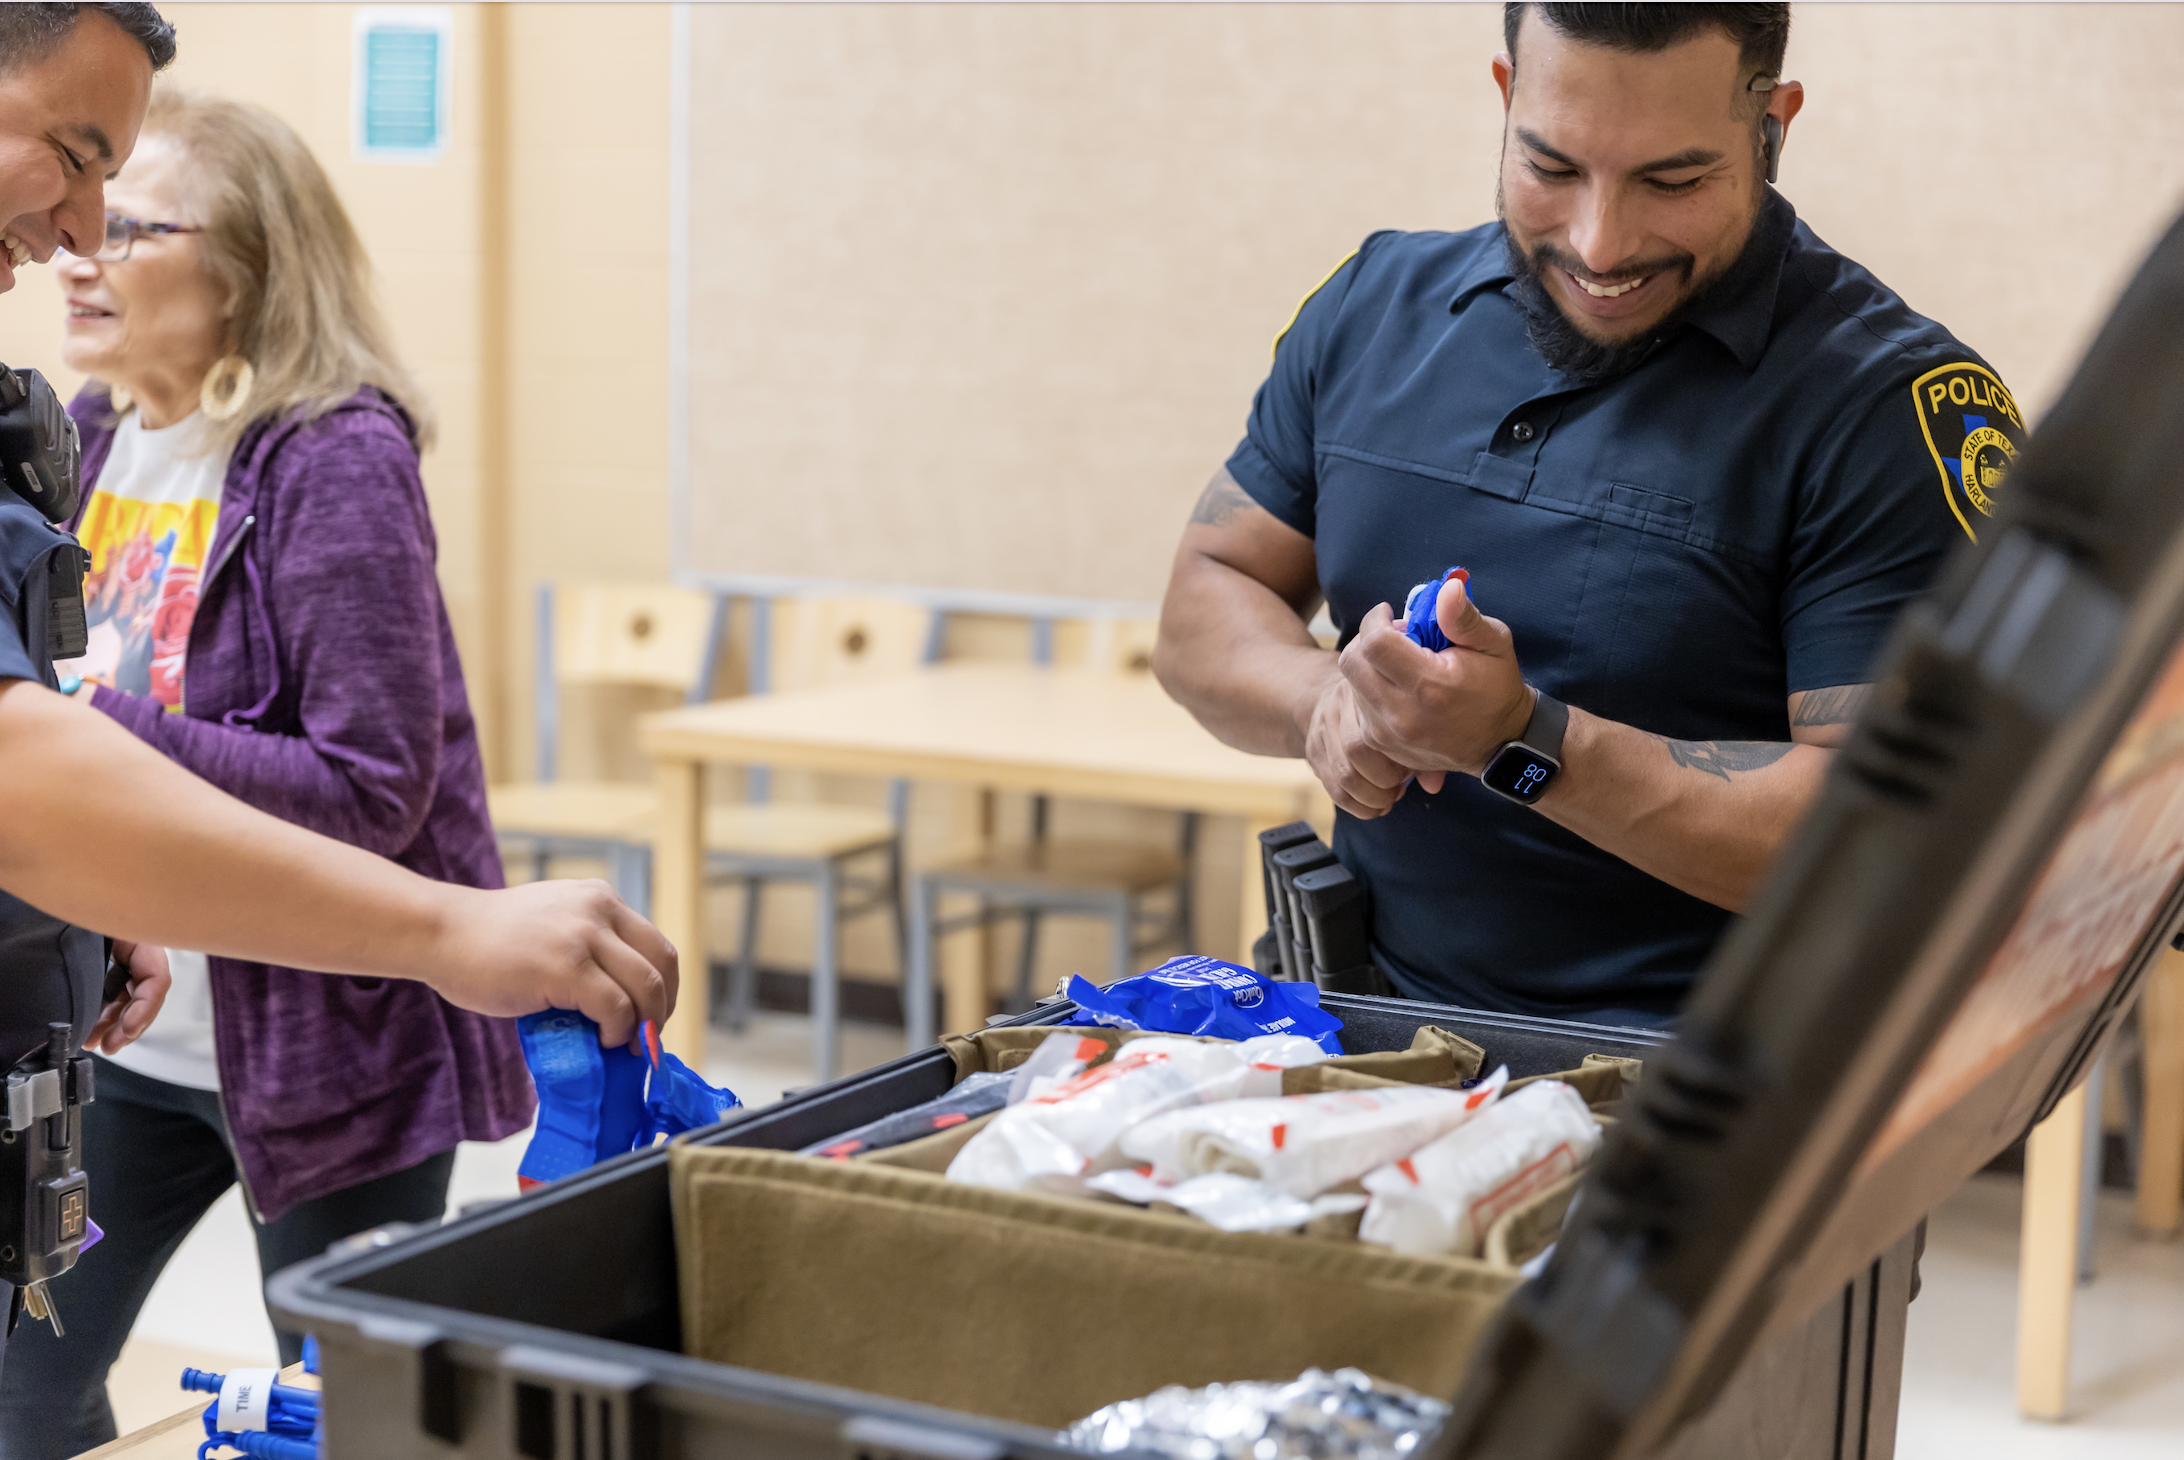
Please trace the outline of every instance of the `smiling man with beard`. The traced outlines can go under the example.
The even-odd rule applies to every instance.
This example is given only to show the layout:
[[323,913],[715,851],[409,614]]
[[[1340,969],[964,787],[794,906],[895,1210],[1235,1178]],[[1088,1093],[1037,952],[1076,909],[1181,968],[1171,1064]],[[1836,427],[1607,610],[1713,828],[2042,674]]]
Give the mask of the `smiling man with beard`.
[[[1506,108],[1497,223],[1462,233],[1375,233],[1333,271],[1283,330],[1241,444],[1201,497],[1172,568],[1154,665],[1164,685],[1220,738],[1255,753],[1307,757],[1337,804],[1336,853],[1371,888],[1374,961],[1400,994],[1462,1005],[1612,1023],[1664,1023],[1809,801],[1866,693],[1870,665],[1894,617],[1989,512],[2025,431],[2011,394],[1976,355],[1810,231],[1771,183],[1804,88],[1780,78],[1790,25],[1787,5],[1550,5],[1506,6],[1506,51],[1491,66]],[[1436,618],[1451,647],[1434,652],[1410,640],[1393,605],[1453,562],[1471,572],[1440,587]],[[1339,653],[1318,648],[1305,624],[1323,600],[1342,637]]]

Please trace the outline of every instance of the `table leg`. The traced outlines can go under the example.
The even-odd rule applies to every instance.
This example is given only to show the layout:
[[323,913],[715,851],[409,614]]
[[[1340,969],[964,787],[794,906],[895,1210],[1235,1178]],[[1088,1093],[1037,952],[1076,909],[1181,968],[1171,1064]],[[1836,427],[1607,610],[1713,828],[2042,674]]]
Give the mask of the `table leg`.
[[1260,834],[1284,823],[1286,819],[1246,818],[1242,824],[1242,847],[1238,906],[1239,920],[1234,951],[1229,956],[1240,965],[1250,966],[1253,942],[1269,927],[1269,910],[1266,905]]
[[2173,1237],[2184,1224],[2184,953],[2166,950],[2151,971],[2139,1010],[2144,1072],[2144,1101],[2137,1207],[2139,1225],[2150,1233]]
[[2062,1100],[2048,1118],[2032,1130],[2026,1144],[2018,1315],[2017,1395],[2020,1411],[2029,1417],[2059,1421],[2064,1416],[2067,1402],[2073,1300],[2078,1278],[2077,1228],[2080,1219],[2082,1162],[2087,1158],[2085,1134],[2088,1088],[2082,1084]]
[[700,1073],[704,1071],[709,1018],[710,982],[704,920],[704,856],[702,840],[702,766],[700,762],[662,758],[656,762],[655,773],[659,804],[654,846],[653,884],[654,922],[679,953],[680,982],[677,1009],[662,1032],[663,1047]]

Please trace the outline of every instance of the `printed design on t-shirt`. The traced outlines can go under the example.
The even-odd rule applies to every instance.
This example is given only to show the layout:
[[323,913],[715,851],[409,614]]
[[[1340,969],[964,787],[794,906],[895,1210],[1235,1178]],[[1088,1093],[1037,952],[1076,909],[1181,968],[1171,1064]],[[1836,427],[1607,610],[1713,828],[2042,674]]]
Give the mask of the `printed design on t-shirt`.
[[1931,370],[1912,383],[1912,394],[1924,436],[1937,466],[1950,510],[1967,534],[1976,540],[1975,517],[1991,517],[1998,493],[2025,440],[2025,425],[2012,395],[1993,373],[1975,364],[1961,362]]
[[214,501],[148,502],[96,492],[76,535],[92,557],[84,588],[90,645],[77,670],[83,677],[125,692],[147,696],[174,712],[181,708],[184,663],[190,627],[197,604],[200,574],[216,524],[218,504]]

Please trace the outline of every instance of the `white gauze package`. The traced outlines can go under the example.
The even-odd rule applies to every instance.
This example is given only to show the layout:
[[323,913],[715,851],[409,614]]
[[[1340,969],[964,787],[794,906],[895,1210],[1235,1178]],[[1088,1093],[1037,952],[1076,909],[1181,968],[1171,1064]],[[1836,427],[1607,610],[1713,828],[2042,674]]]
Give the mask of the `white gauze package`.
[[949,1179],[1005,1190],[1032,1188],[1081,1193],[1084,1177],[1123,1164],[1114,1144],[1124,1131],[1146,1119],[1183,1106],[1277,1092],[1283,1069],[1326,1060],[1326,1052],[1307,1038],[1275,1034],[1229,1044],[1150,1036],[1125,1043],[1111,1060],[1003,1110],[956,1155],[945,1173]]
[[1601,1144],[1601,1130],[1579,1093],[1565,1083],[1543,1080],[1517,1089],[1474,1119],[1405,1158],[1368,1172],[1361,1180],[1371,1199],[1360,1226],[1359,1238],[1411,1254],[1477,1256],[1485,1234],[1503,1214],[1583,1167]]
[[1087,1178],[1087,1188],[1139,1205],[1163,1202],[1224,1231],[1293,1231],[1319,1216],[1344,1214],[1362,1209],[1368,1201],[1363,1195],[1333,1192],[1308,1201],[1285,1194],[1262,1182],[1230,1173],[1211,1173],[1171,1185],[1159,1183],[1141,1170],[1125,1168]]
[[1121,1153],[1136,1163],[1149,1163],[1154,1181],[1170,1184],[1213,1173],[1240,1174],[1298,1199],[1309,1198],[1417,1150],[1454,1129],[1493,1102],[1508,1079],[1506,1069],[1501,1069],[1469,1091],[1405,1086],[1233,1101],[1173,1111],[1137,1125],[1122,1136]]

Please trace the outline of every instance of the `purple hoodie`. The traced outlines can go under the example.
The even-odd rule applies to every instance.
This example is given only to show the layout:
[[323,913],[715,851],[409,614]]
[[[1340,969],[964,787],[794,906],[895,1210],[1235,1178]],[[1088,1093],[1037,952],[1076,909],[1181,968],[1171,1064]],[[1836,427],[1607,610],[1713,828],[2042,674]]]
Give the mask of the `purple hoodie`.
[[[99,687],[92,703],[149,744],[228,793],[270,814],[379,854],[429,878],[490,889],[504,880],[488,812],[479,743],[435,569],[436,542],[405,414],[368,388],[312,422],[286,418],[253,423],[231,455],[185,659],[183,713],[169,714],[155,700]],[[464,1140],[500,1140],[528,1124],[535,1104],[513,1023],[457,1010],[419,982],[330,976],[215,957],[209,963],[223,1104],[247,1190],[260,1217],[271,1221],[302,1202],[415,1164]],[[105,393],[86,390],[70,406],[81,427],[87,500],[113,443]]]

